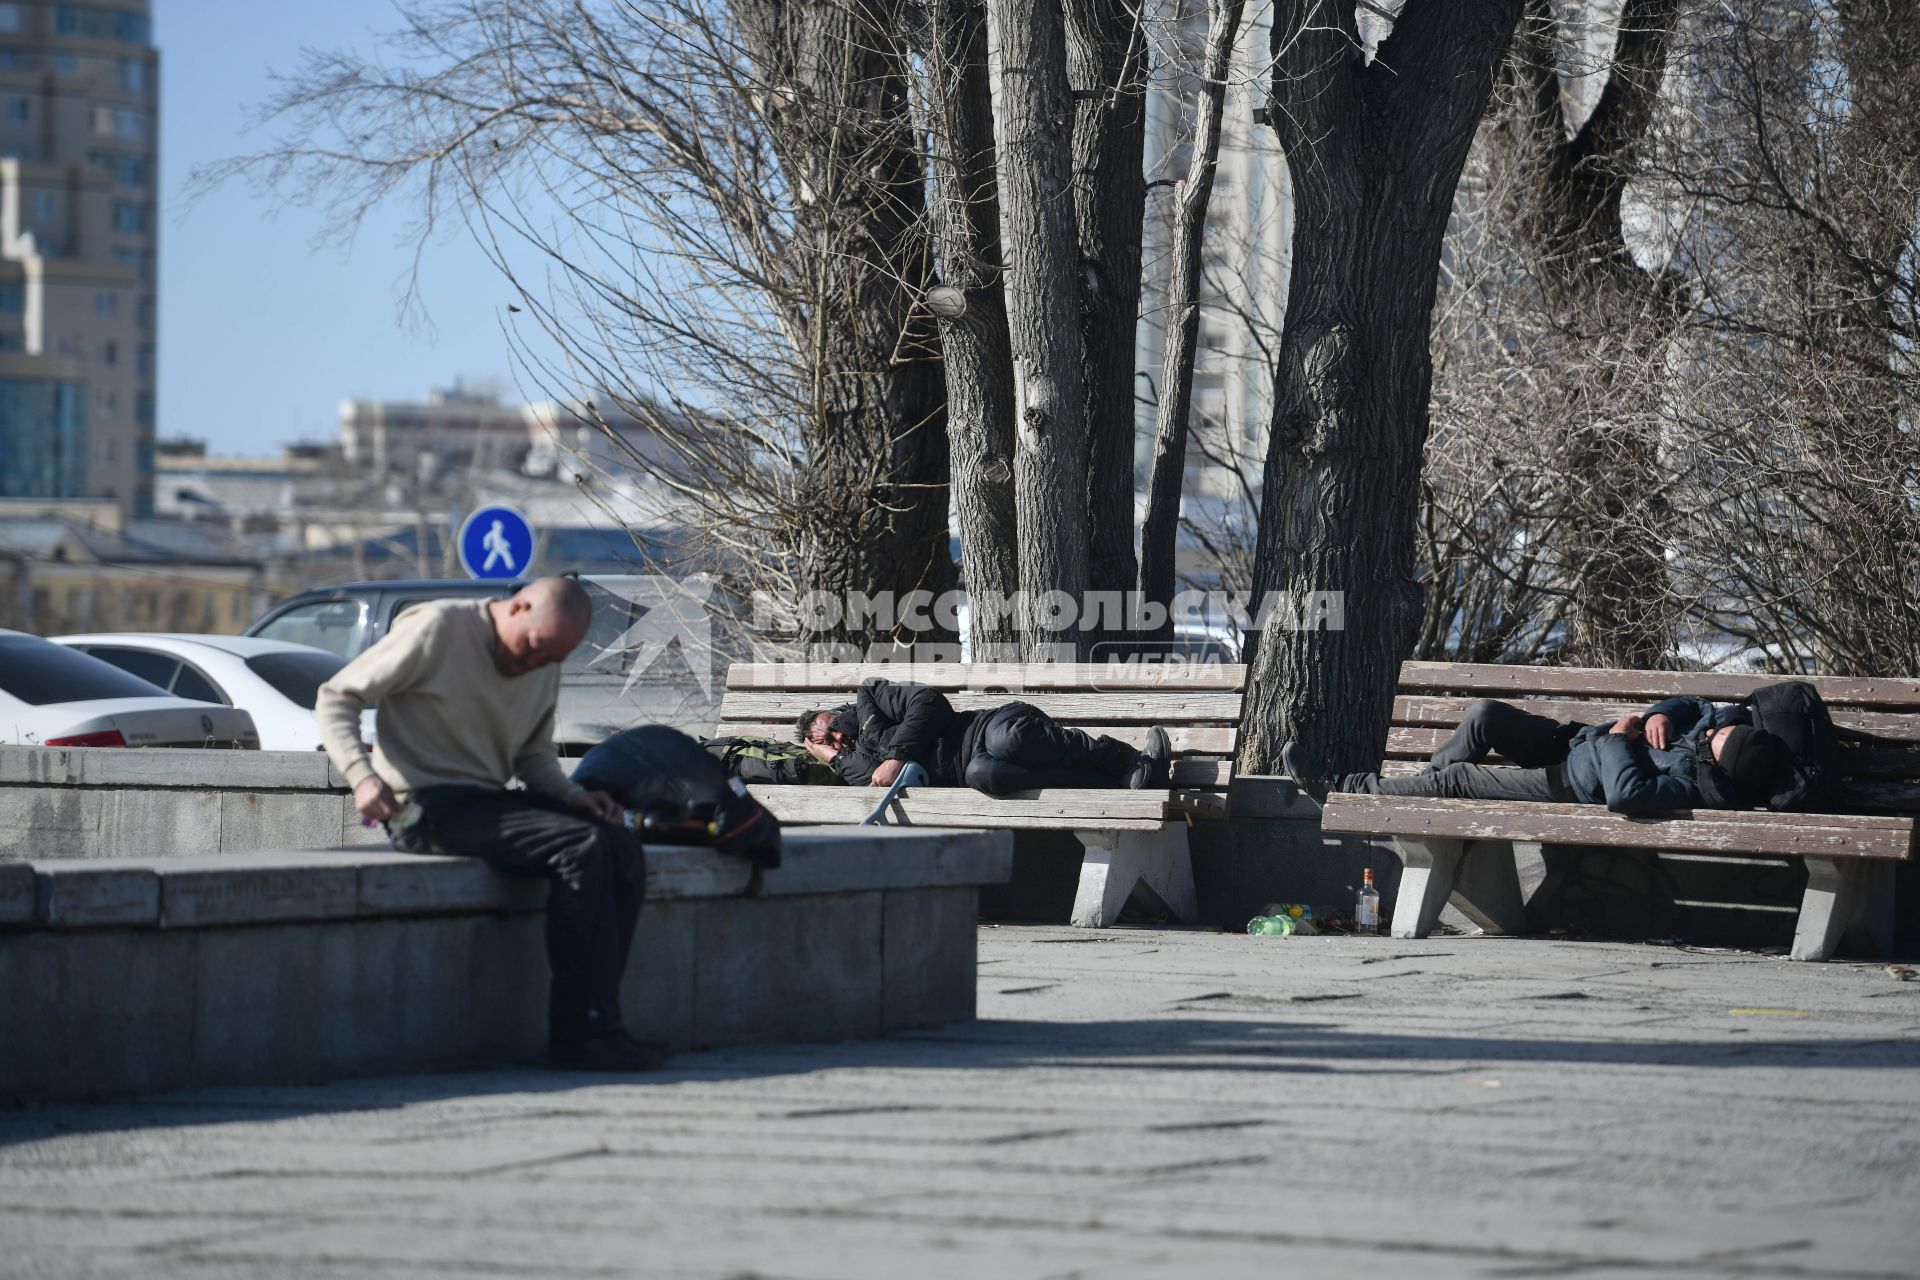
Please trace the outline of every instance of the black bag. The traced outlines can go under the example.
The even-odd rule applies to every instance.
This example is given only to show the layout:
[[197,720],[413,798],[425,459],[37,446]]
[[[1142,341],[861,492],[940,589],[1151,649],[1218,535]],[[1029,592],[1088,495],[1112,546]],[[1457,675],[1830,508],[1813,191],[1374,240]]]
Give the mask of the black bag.
[[1801,807],[1817,800],[1836,775],[1838,734],[1827,708],[1814,686],[1805,681],[1789,681],[1757,687],[1747,702],[1754,726],[1778,737],[1787,746],[1792,760],[1776,774],[1765,801],[1774,812]]
[[572,776],[583,787],[605,791],[642,818],[641,837],[648,843],[694,844],[751,857],[760,867],[771,868],[780,865],[781,840],[778,822],[694,738],[664,726],[652,725],[619,732],[588,751]]
[[830,766],[815,758],[800,743],[785,743],[764,737],[732,736],[716,739],[701,739],[703,747],[716,758],[730,775],[750,784],[803,785],[837,785],[844,782]]

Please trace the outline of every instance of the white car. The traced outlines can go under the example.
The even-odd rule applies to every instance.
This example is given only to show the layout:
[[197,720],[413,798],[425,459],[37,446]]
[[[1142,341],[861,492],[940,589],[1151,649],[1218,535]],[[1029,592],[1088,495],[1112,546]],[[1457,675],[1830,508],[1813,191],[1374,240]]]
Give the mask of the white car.
[[41,638],[14,631],[0,630],[0,742],[27,745],[81,747],[213,747],[260,749],[260,738],[253,719],[245,710],[182,698],[108,663]]
[[[219,635],[119,633],[89,633],[54,637],[55,642],[91,655],[161,687],[176,696],[241,708],[253,716],[263,749],[313,751],[322,746],[314,713],[318,687],[346,664],[342,658],[326,650],[286,641]],[[363,739],[372,742],[373,715],[370,709],[363,720]]]

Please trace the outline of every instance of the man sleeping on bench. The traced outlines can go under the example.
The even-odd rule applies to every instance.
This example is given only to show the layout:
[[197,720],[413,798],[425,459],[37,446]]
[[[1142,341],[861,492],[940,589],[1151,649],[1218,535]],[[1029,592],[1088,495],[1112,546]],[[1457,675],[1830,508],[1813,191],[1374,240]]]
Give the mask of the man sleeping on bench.
[[860,684],[854,706],[804,711],[796,721],[796,738],[851,785],[891,786],[907,762],[922,765],[934,786],[970,786],[993,797],[1042,788],[1155,788],[1169,785],[1171,746],[1164,729],[1150,729],[1145,751],[1105,735],[1097,739],[1076,728],[1060,725],[1039,708],[1019,701],[984,710],[956,712],[945,695],[928,686],[871,676]]
[[[1742,809],[1765,805],[1770,781],[1788,760],[1787,746],[1778,736],[1752,726],[1746,706],[1714,704],[1696,697],[1673,697],[1607,726],[1560,722],[1490,698],[1476,701],[1419,776],[1389,778],[1377,773],[1332,774],[1302,743],[1286,743],[1281,756],[1286,772],[1319,802],[1335,791],[1385,795],[1602,804],[1622,815],[1700,807]],[[1494,753],[1520,767],[1507,769],[1479,763]]]

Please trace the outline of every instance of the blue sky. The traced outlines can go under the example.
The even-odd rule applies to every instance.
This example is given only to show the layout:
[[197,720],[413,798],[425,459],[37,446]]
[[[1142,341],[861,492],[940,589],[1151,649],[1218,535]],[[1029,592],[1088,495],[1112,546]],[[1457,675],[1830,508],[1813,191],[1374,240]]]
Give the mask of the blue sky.
[[402,210],[386,210],[366,225],[350,250],[311,247],[320,221],[305,209],[280,209],[237,183],[187,207],[180,188],[192,166],[261,148],[271,139],[271,128],[245,132],[253,107],[272,93],[271,71],[293,71],[304,47],[377,53],[377,35],[398,25],[389,0],[155,0],[155,37],[161,56],[161,184],[159,434],[205,438],[214,453],[273,454],[285,441],[335,437],[338,401],[351,397],[418,399],[458,378],[496,380],[513,396],[512,365],[499,325],[510,290],[461,232],[430,246],[422,274],[422,300],[432,331],[401,321],[400,284],[411,263],[411,249],[401,244]]

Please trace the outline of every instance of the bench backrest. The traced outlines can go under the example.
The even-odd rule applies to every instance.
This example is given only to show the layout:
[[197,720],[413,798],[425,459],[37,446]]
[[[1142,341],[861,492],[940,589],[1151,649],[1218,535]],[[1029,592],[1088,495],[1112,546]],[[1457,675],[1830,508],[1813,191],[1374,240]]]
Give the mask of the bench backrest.
[[[1785,677],[1758,675],[1411,662],[1403,664],[1387,749],[1389,769],[1423,760],[1444,740],[1474,700],[1485,697],[1523,703],[1527,709],[1562,720],[1598,723],[1637,713],[1662,697],[1688,695],[1719,702],[1741,702],[1755,689]],[[1920,680],[1808,676],[1829,707],[1837,727],[1872,735],[1866,742],[1841,741],[1839,753],[1840,780],[1821,807],[1836,812],[1920,814]]]
[[736,663],[730,667],[716,735],[749,734],[791,741],[796,718],[802,711],[850,703],[860,682],[870,676],[913,681],[942,690],[958,711],[993,708],[1015,700],[1035,705],[1060,722],[1141,745],[1148,728],[1157,724],[1168,731],[1175,754],[1172,785],[1185,790],[1225,791],[1230,776],[1246,667],[1221,664],[941,664],[937,665]]

